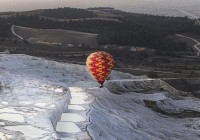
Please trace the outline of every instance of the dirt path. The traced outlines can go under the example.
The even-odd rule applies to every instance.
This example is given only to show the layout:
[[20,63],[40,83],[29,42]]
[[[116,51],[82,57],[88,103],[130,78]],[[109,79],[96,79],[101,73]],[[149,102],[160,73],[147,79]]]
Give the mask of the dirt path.
[[198,46],[200,46],[200,42],[197,40],[191,37],[185,36],[180,34],[176,34],[176,36],[189,39],[194,41],[196,44],[197,42],[197,44],[193,46],[197,51],[197,56],[200,56],[200,50]]
[[12,34],[14,35],[18,38],[22,40],[24,40],[22,39],[24,38],[19,35],[15,33],[14,29],[15,25],[12,25],[11,30]]

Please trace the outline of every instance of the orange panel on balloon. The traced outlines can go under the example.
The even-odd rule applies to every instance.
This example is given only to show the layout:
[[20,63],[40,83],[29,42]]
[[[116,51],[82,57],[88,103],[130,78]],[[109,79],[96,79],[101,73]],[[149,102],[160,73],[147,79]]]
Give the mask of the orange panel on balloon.
[[87,59],[86,61],[86,65],[89,71],[98,82],[99,83],[102,85],[111,72],[114,66],[114,61],[112,55],[108,54],[110,53],[104,52],[97,52],[90,54]]

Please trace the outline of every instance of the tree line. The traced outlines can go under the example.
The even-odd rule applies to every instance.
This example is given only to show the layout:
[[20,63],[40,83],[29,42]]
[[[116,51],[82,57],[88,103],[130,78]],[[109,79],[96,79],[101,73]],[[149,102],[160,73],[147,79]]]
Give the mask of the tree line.
[[96,15],[92,12],[87,10],[75,8],[64,7],[66,8],[49,9],[42,10],[39,15],[42,16],[54,18],[65,19],[71,19],[84,18],[88,17],[86,18],[96,17]]

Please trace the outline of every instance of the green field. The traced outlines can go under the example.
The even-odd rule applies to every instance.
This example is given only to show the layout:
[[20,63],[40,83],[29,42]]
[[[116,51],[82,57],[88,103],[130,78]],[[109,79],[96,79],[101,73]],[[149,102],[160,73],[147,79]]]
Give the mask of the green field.
[[14,32],[26,40],[30,40],[30,39],[38,42],[53,43],[61,44],[64,45],[69,44],[78,45],[82,44],[91,46],[97,44],[97,36],[99,35],[95,34],[87,33],[74,31],[58,29],[41,29],[29,28],[18,26],[14,26]]

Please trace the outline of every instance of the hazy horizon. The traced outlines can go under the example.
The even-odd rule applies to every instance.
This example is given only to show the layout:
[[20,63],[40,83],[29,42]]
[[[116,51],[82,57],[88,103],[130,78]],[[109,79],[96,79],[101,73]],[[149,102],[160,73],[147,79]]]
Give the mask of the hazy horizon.
[[66,7],[82,8],[97,7],[113,7],[124,11],[142,13],[155,14],[173,16],[186,16],[196,17],[196,18],[200,17],[200,11],[199,9],[200,5],[200,1],[198,0],[190,0],[192,1],[184,0],[123,0],[125,1],[117,0],[84,0],[84,3],[80,0],[28,0],[0,0],[1,4],[0,8],[0,12],[15,11],[23,11],[39,9],[51,8]]

